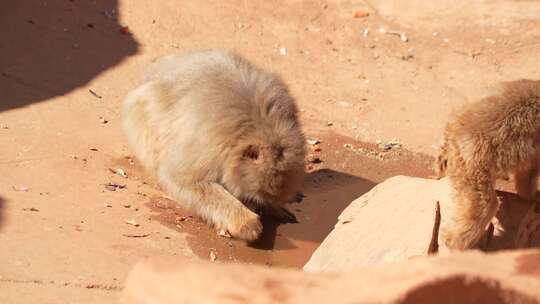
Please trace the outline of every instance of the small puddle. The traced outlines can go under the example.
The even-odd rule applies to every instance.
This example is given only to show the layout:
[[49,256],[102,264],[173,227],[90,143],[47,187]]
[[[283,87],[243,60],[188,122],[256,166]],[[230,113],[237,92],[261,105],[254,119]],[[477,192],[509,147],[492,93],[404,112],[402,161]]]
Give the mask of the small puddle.
[[145,205],[153,211],[152,218],[172,229],[186,234],[188,243],[194,253],[204,259],[210,259],[210,252],[214,252],[218,261],[233,261],[276,266],[301,268],[308,260],[314,251],[333,228],[339,215],[348,204],[388,177],[399,175],[426,177],[433,174],[431,168],[431,159],[425,156],[411,153],[401,148],[384,152],[374,144],[364,143],[334,134],[330,134],[320,138],[321,142],[312,152],[320,158],[322,163],[309,165],[304,190],[305,197],[302,202],[288,205],[287,209],[296,215],[298,223],[290,224],[279,224],[269,218],[263,218],[264,231],[260,239],[248,245],[245,242],[219,236],[202,221],[173,201],[160,196],[151,197]]
[[302,202],[288,205],[287,209],[294,213],[299,223],[289,224],[279,224],[270,218],[263,217],[264,230],[262,236],[255,242],[248,244],[242,241],[217,236],[215,231],[209,228],[205,223],[186,211],[173,201],[162,197],[152,197],[146,206],[156,213],[153,217],[168,227],[187,234],[187,240],[192,250],[201,257],[209,259],[210,251],[214,251],[220,260],[249,262],[260,264],[299,267],[303,265],[328,233],[332,230],[338,216],[345,207],[353,200],[373,187],[374,183],[360,178],[330,170],[324,169],[310,173],[306,178],[305,197]]

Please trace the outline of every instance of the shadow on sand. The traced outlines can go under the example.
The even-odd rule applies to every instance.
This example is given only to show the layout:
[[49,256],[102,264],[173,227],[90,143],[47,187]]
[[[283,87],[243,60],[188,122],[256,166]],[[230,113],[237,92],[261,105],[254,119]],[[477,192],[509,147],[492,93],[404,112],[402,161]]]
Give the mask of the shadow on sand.
[[116,0],[85,1],[54,0],[48,1],[26,0],[24,1],[2,1],[0,5],[0,85],[0,111],[21,107],[67,93],[87,83],[97,75],[120,62],[125,58],[136,53],[138,44],[131,35],[122,34],[118,18],[118,4]]

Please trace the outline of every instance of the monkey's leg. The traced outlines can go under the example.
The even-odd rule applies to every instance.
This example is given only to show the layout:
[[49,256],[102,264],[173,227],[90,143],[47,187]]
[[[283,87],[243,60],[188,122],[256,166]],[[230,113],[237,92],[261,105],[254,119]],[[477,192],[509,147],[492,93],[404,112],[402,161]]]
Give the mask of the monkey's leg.
[[160,174],[160,182],[167,192],[209,223],[215,227],[220,232],[227,232],[234,237],[249,241],[257,239],[262,231],[262,225],[257,214],[251,211],[219,184],[211,182],[185,183],[177,183],[167,175]]
[[492,219],[496,212],[498,207],[497,198],[492,179],[488,170],[469,170],[464,174],[458,175],[454,175],[450,177],[454,191],[454,213],[453,213],[450,226],[445,228],[443,234],[443,238],[446,245],[451,249],[455,249],[462,250],[472,248],[477,245],[485,233],[486,227]]
[[529,200],[534,200],[536,196],[538,184],[538,178],[539,174],[538,165],[536,161],[534,161],[518,169],[515,174],[515,185],[517,193],[522,199]]

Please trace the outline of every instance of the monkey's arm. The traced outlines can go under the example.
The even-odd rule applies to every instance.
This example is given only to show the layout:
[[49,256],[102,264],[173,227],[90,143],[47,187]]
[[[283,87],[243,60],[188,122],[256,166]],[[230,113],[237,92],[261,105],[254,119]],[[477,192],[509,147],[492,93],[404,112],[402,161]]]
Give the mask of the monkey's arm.
[[159,174],[159,179],[161,184],[169,194],[205,220],[214,225],[218,231],[226,231],[234,237],[250,241],[256,239],[262,231],[262,225],[257,214],[251,211],[232,195],[222,186],[214,182],[203,181],[201,182],[179,182],[175,180],[168,174]]

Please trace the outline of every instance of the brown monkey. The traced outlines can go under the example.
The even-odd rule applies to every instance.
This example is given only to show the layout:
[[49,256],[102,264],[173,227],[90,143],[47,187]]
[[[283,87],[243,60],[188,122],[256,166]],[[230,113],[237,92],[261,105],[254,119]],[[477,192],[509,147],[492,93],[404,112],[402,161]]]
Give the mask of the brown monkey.
[[503,83],[500,94],[488,97],[460,109],[447,124],[444,134],[444,142],[438,160],[439,174],[448,176],[453,189],[453,211],[449,223],[443,230],[443,240],[450,249],[465,249],[475,247],[483,236],[486,228],[497,211],[498,202],[494,186],[495,180],[508,174],[514,174],[516,191],[521,198],[532,201],[536,195],[540,161],[540,81],[524,80]]
[[129,143],[138,158],[149,171],[154,173],[164,190],[221,232],[227,232],[234,237],[246,240],[255,240],[263,230],[258,214],[253,211],[263,206],[274,215],[286,217],[293,215],[281,207],[291,201],[300,189],[304,176],[305,139],[298,120],[295,102],[288,89],[279,76],[263,71],[232,51],[206,50],[183,55],[172,55],[164,57],[151,66],[145,76],[144,83],[130,93],[124,102],[123,125]]

